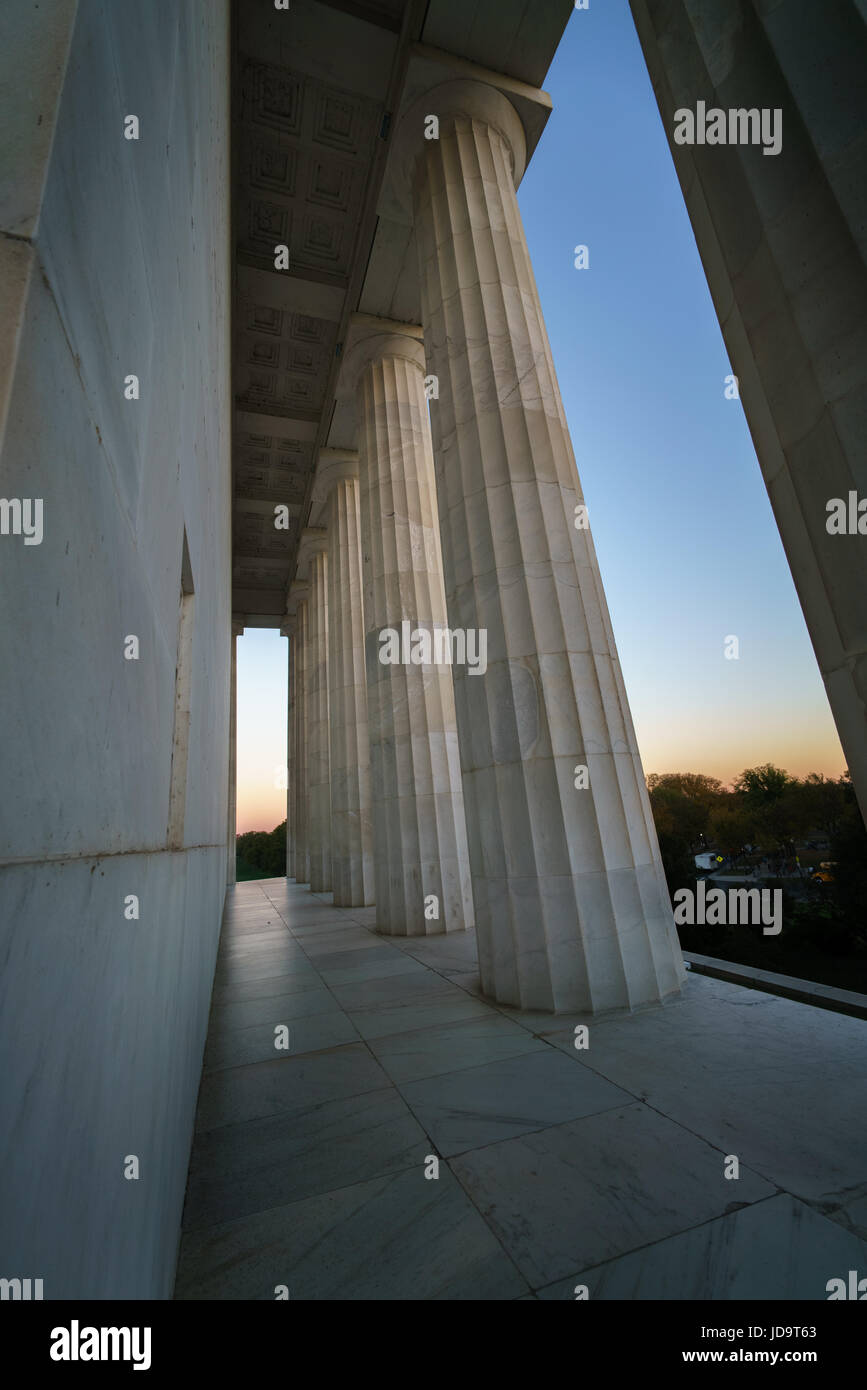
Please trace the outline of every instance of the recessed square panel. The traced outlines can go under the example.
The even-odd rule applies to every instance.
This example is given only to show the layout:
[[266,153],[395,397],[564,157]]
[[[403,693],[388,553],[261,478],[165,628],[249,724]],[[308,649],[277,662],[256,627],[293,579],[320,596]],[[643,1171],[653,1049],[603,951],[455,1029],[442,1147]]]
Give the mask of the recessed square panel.
[[304,264],[313,264],[335,270],[345,269],[343,253],[344,226],[319,215],[310,213],[302,218],[295,254],[297,260]]
[[283,312],[278,309],[262,305],[251,305],[247,317],[247,325],[257,333],[266,333],[281,336],[283,329]]
[[361,153],[360,146],[363,134],[364,123],[359,103],[343,93],[320,89],[315,96],[313,136],[315,142],[357,157]]
[[302,78],[272,65],[249,62],[244,69],[242,94],[244,117],[258,125],[268,126],[288,134],[300,135],[302,126]]
[[280,343],[275,341],[267,341],[255,340],[250,343],[247,359],[251,364],[271,367],[275,369],[279,367]]
[[290,218],[289,209],[272,202],[253,200],[249,206],[249,233],[252,240],[262,243],[266,243],[271,251],[276,244],[288,244]]
[[291,350],[289,362],[289,371],[293,372],[299,372],[309,375],[314,374],[317,368],[317,356],[310,350],[299,347]]
[[252,188],[267,191],[272,190],[289,197],[295,197],[296,185],[297,153],[293,148],[270,141],[252,142],[248,139],[246,151],[248,180]]
[[301,341],[315,343],[322,342],[330,326],[327,321],[304,315],[296,314],[291,317],[290,334],[291,338]]
[[354,171],[351,165],[331,160],[317,158],[310,161],[307,196],[309,202],[344,212],[349,210],[354,178]]

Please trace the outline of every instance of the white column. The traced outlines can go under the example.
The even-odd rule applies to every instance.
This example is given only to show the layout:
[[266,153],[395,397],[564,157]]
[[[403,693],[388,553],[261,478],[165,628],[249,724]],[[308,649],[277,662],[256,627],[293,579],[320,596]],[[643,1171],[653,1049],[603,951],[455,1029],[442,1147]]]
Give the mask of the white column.
[[328,676],[328,612],[327,579],[328,575],[327,534],[324,527],[305,528],[302,533],[298,557],[299,567],[309,564],[310,597],[308,607],[309,628],[307,646],[308,746],[308,849],[311,892],[324,893],[331,891],[331,825]]
[[295,633],[297,625],[295,616],[288,617],[281,627],[281,634],[287,637],[287,785],[286,804],[287,808],[286,825],[286,879],[295,879],[295,839],[294,828],[295,784],[297,773],[295,743],[295,687],[297,658]]
[[472,924],[472,903],[451,670],[448,665],[384,664],[381,658],[385,630],[397,633],[446,625],[431,446],[423,379],[423,357],[419,330],[355,316],[344,370],[356,384],[360,460],[363,598],[373,800],[377,929],[388,934],[419,935],[462,929]]
[[[487,632],[488,668],[483,677],[455,668],[455,687],[483,990],[498,1001],[525,1008],[597,1011],[648,1004],[678,990],[685,977],[646,788],[592,540],[582,521],[579,480],[515,193],[524,160],[524,132],[513,106],[494,88],[462,80],[429,91],[404,120],[400,134],[411,178],[428,368],[438,378],[439,398],[430,402],[447,602],[452,625]],[[439,116],[439,140],[422,138],[427,113]]]
[[308,723],[307,672],[308,650],[308,605],[309,587],[307,583],[296,581],[290,587],[287,609],[290,621],[294,621],[293,643],[295,674],[294,682],[293,759],[294,776],[290,780],[294,801],[293,823],[294,835],[294,875],[297,883],[307,883],[310,879],[308,844],[309,810],[308,785]]
[[314,497],[324,499],[328,541],[328,694],[330,730],[331,837],[332,887],[334,905],[346,907],[368,905],[374,902],[374,866],[367,694],[365,671],[359,500],[358,455],[352,452],[322,451],[317,469]]
[[233,621],[231,629],[229,741],[227,817],[227,887],[236,883],[236,832],[237,810],[237,637],[243,634],[244,624]]

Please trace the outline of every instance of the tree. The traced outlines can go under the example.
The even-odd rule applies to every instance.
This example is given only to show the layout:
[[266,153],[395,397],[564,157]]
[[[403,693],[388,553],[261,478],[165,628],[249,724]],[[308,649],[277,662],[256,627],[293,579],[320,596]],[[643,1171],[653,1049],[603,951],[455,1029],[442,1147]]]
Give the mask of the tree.
[[647,785],[650,792],[662,787],[670,788],[687,797],[703,804],[712,804],[725,792],[722,783],[717,779],[704,774],[690,773],[668,773],[660,774],[654,773],[647,776]]
[[664,834],[671,841],[676,839],[682,842],[681,848],[684,853],[700,848],[707,830],[710,814],[724,793],[721,783],[716,779],[701,774],[687,773],[666,773],[648,775],[647,785],[658,834]]
[[769,763],[752,768],[745,769],[735,781],[734,788],[751,806],[760,807],[770,805],[781,797],[786,787],[792,780],[787,772]]
[[848,791],[852,787],[847,775],[835,780],[825,778],[823,774],[811,773],[798,786],[803,809],[806,831],[818,830],[831,837],[837,833],[848,802]]
[[854,937],[863,945],[867,944],[867,832],[849,779],[840,779],[845,785],[845,802],[836,831],[832,837],[832,861],[834,865],[833,901],[846,920]]
[[247,832],[237,837],[236,844],[237,862],[259,871],[269,877],[280,877],[286,874],[286,822],[285,820],[271,832],[257,831]]
[[709,821],[709,839],[721,850],[728,854],[738,854],[744,845],[755,842],[757,838],[757,822],[755,813],[730,793],[712,812]]

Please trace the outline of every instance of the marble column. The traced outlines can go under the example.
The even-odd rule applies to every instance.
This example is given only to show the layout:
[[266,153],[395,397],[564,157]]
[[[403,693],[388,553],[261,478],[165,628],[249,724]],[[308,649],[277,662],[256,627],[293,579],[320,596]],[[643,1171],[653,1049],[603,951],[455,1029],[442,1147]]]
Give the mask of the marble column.
[[[867,818],[867,543],[850,506],[867,498],[867,220],[863,209],[867,178],[867,23],[863,0],[807,5],[791,0],[759,4],[736,0],[629,1],[748,425],[862,814]],[[764,108],[773,119],[780,145],[770,155],[754,144],[675,143],[676,111],[695,111],[700,100],[708,111]],[[833,522],[828,509],[846,520]]]
[[293,740],[292,764],[295,774],[290,780],[294,801],[293,819],[294,837],[294,876],[297,883],[306,883],[310,881],[308,842],[309,810],[308,785],[308,726],[307,669],[308,647],[308,609],[309,587],[307,583],[296,580],[290,587],[287,609],[288,621],[295,624],[292,639],[295,657]]
[[295,837],[294,833],[295,795],[295,783],[297,775],[294,729],[295,723],[295,690],[297,655],[295,641],[297,622],[294,616],[288,617],[281,627],[281,634],[287,637],[287,780],[286,803],[287,808],[286,823],[286,879],[295,879]]
[[[515,193],[525,158],[524,131],[515,109],[499,91],[461,79],[429,91],[403,121],[400,135],[413,203],[428,370],[438,378],[438,399],[430,400],[448,613],[453,627],[487,633],[487,670],[483,675],[455,667],[455,690],[483,990],[499,1002],[539,1010],[595,1012],[649,1004],[677,991],[685,977],[646,788],[592,539],[583,522],[581,489]],[[439,140],[422,138],[426,113],[439,116]]]
[[235,885],[236,881],[237,764],[237,637],[243,634],[244,624],[233,621],[231,629],[229,740],[227,818],[227,886]]
[[321,451],[313,495],[324,500],[328,548],[328,692],[330,727],[331,841],[333,902],[337,907],[366,906],[374,902],[374,866],[367,694],[365,670],[361,559],[358,455],[352,452]]
[[355,383],[359,450],[363,593],[374,829],[377,930],[394,935],[424,935],[463,929],[472,924],[473,914],[451,669],[448,664],[383,662],[385,632],[396,634],[447,625],[420,330],[357,315],[353,319],[343,366],[346,377]]
[[330,731],[328,677],[328,541],[325,527],[308,528],[302,532],[298,555],[298,567],[309,566],[309,587],[306,684],[308,704],[307,714],[308,730],[307,756],[308,806],[308,846],[311,892],[328,893],[332,886],[331,850]]

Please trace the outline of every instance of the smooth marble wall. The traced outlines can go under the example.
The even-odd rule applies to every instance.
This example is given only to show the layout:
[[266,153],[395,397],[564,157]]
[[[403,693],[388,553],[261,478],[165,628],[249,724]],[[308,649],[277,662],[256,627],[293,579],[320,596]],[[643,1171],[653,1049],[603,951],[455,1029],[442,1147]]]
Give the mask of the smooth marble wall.
[[[230,576],[228,125],[228,0],[190,0],[185,4],[46,0],[0,54],[0,89],[24,96],[54,129],[54,139],[24,153],[45,175],[24,188],[26,208],[0,203],[0,300],[15,309],[0,372],[6,402],[0,470],[4,497],[43,499],[43,541],[26,547],[20,535],[0,535],[0,715],[3,795],[0,801],[0,1051],[4,1059],[1,1124],[0,1275],[43,1278],[46,1298],[125,1298],[170,1296],[227,866]],[[189,661],[190,711],[182,850],[167,851],[184,533],[194,591]],[[124,139],[124,118],[139,116],[140,139]],[[139,377],[139,400],[125,399],[125,377]],[[128,1154],[140,1160],[138,1180],[123,1176]],[[130,635],[139,638],[139,660],[124,659]]]

